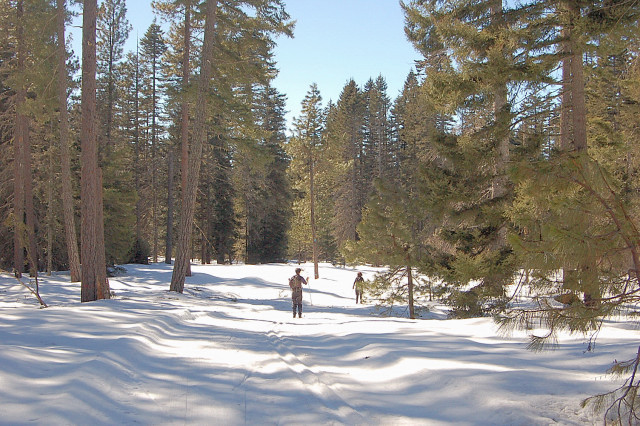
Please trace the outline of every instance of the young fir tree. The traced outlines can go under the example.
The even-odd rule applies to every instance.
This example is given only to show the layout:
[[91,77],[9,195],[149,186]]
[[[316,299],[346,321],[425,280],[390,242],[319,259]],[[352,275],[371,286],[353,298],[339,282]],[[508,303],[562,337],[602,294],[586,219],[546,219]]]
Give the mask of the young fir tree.
[[506,301],[505,287],[511,284],[517,269],[506,238],[510,225],[504,214],[512,197],[512,186],[507,173],[507,165],[511,159],[511,128],[516,111],[511,106],[509,88],[515,82],[526,81],[529,75],[536,75],[538,68],[523,66],[519,54],[526,58],[526,47],[515,47],[513,41],[522,38],[512,23],[514,12],[504,8],[500,0],[479,2],[462,1],[446,4],[421,1],[413,1],[403,5],[407,18],[406,31],[410,39],[425,57],[423,65],[426,73],[424,88],[431,103],[440,113],[454,116],[458,123],[456,151],[446,146],[436,150],[439,156],[451,155],[448,159],[449,166],[454,172],[450,181],[453,187],[442,211],[440,235],[451,249],[447,269],[448,280],[457,285],[452,290],[452,301],[457,312],[469,314],[481,314],[486,311],[503,309]]
[[409,318],[417,318],[417,307],[432,297],[431,281],[419,277],[425,274],[433,275],[434,251],[429,238],[434,230],[433,213],[438,194],[433,188],[437,186],[433,145],[437,138],[448,139],[445,135],[437,133],[433,111],[420,95],[421,88],[416,76],[413,72],[408,75],[402,92],[395,102],[392,111],[395,126],[394,157],[384,168],[394,166],[394,174],[375,179],[375,192],[364,210],[362,222],[358,226],[359,241],[348,246],[348,259],[389,265],[389,271],[378,274],[367,290],[381,305],[392,306],[399,303],[408,305]]

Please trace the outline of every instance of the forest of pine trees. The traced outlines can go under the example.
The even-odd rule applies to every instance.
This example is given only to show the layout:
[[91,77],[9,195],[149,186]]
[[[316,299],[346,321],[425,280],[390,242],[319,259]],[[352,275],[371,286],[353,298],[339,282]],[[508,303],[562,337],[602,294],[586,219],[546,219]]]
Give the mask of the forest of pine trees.
[[[81,189],[86,163],[82,157],[86,132],[95,140],[95,162],[92,172],[100,189],[104,230],[104,262],[107,266],[130,262],[154,262],[176,256],[182,206],[186,204],[190,155],[200,148],[201,152],[193,156],[202,170],[193,182],[197,198],[189,222],[192,226],[187,256],[207,262],[266,262],[286,260],[292,197],[287,173],[285,100],[270,84],[277,73],[272,55],[275,37],[292,35],[293,25],[280,0],[215,1],[211,13],[209,76],[201,82],[207,4],[188,0],[152,2],[157,18],[144,32],[133,51],[123,51],[132,28],[126,17],[126,0],[107,0],[95,3],[95,17],[91,20],[92,3],[41,0],[0,2],[0,24],[3,34],[0,50],[1,123],[0,134],[3,155],[0,164],[2,203],[0,233],[0,267],[18,274],[28,271],[72,270],[72,280],[80,281],[80,249],[84,202]],[[68,35],[73,14],[82,14],[83,35],[94,37],[93,69],[86,69],[85,50],[71,53]],[[198,123],[198,101],[207,106]],[[85,96],[93,97],[94,107],[85,107]],[[93,76],[95,87],[83,88]]]

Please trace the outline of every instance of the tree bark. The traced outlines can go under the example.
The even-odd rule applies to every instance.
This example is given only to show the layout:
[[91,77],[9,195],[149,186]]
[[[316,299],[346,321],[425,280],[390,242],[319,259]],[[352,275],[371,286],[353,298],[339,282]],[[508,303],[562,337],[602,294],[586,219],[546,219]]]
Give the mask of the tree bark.
[[315,196],[314,173],[315,175],[314,162],[315,158],[314,157],[313,148],[311,148],[309,173],[310,183],[310,208],[311,220],[312,242],[312,252],[314,267],[314,275],[315,279],[319,279],[318,251],[317,231],[316,226],[315,203]]
[[53,243],[54,211],[53,204],[54,178],[55,174],[54,170],[53,153],[53,141],[50,140],[50,143],[48,149],[48,170],[47,201],[47,245],[46,254],[47,258],[46,275],[51,276],[52,272],[53,258]]
[[182,293],[184,289],[184,284],[189,261],[189,250],[193,225],[197,189],[201,162],[202,148],[206,138],[206,132],[205,125],[208,102],[208,92],[212,71],[213,50],[218,0],[206,0],[206,7],[204,39],[202,50],[202,58],[194,120],[193,141],[191,152],[189,158],[188,177],[182,212],[180,219],[176,245],[177,253],[171,281],[170,290]]
[[564,1],[563,5],[566,18],[562,32],[564,40],[562,44],[563,48],[562,83],[563,88],[561,110],[561,150],[587,151],[586,111],[586,105],[584,89],[585,82],[583,72],[583,51],[577,38],[581,35],[575,31],[575,23],[580,17],[579,5],[574,1]]
[[408,299],[409,315],[410,319],[415,319],[414,298],[414,286],[413,275],[411,266],[407,266],[408,289]]
[[81,106],[82,110],[81,137],[81,209],[82,213],[81,236],[82,281],[81,288],[81,302],[93,301],[110,297],[109,287],[106,275],[106,267],[104,241],[104,231],[102,205],[102,181],[100,169],[98,165],[98,149],[96,127],[96,31],[97,0],[84,0],[83,7],[82,81]]
[[141,151],[140,134],[140,94],[139,55],[139,47],[137,44],[136,51],[135,74],[135,98],[134,104],[135,112],[135,135],[134,158],[134,176],[136,193],[138,197],[136,203],[135,209],[136,217],[136,239],[138,248],[142,247],[141,237],[142,221],[142,212],[141,181],[140,160]]
[[81,280],[81,270],[75,221],[71,168],[71,159],[69,147],[69,122],[67,104],[67,75],[66,64],[67,52],[65,46],[65,0],[57,0],[57,35],[58,39],[57,52],[57,85],[59,108],[59,121],[62,191],[63,218],[65,231],[68,259],[70,270],[70,278],[73,283]]
[[167,196],[167,223],[165,247],[165,264],[171,264],[172,258],[173,230],[173,220],[174,198],[173,192],[174,188],[174,152],[170,148],[168,156],[168,173]]
[[32,173],[31,150],[29,130],[29,119],[25,115],[23,124],[24,128],[22,131],[24,137],[23,140],[24,145],[22,149],[23,161],[22,159],[25,205],[25,213],[26,227],[28,242],[28,249],[27,253],[31,276],[36,276],[38,271],[38,261],[39,257],[36,242],[36,231],[35,210],[33,202],[33,182]]
[[154,47],[154,56],[152,64],[152,119],[151,128],[152,138],[151,145],[152,191],[152,207],[153,229],[153,262],[158,263],[159,239],[159,213],[157,179],[157,140],[156,117],[157,110],[156,101],[156,53]]
[[[14,272],[16,277],[20,278],[24,270],[24,243],[23,239],[24,231],[24,176],[22,172],[24,128],[23,122],[26,118],[21,112],[26,99],[26,94],[21,84],[16,91],[15,100],[14,152],[14,266]],[[22,25],[23,15],[23,1],[18,1],[16,8],[16,12],[17,24],[16,33],[18,52],[18,72],[23,72],[24,68],[24,30]]]
[[[186,192],[188,172],[189,150],[189,104],[187,99],[187,95],[190,77],[190,57],[191,35],[191,2],[188,0],[185,3],[185,16],[183,40],[184,46],[182,70],[183,76],[182,88],[183,92],[183,97],[181,105],[181,174],[182,204],[184,205],[186,198]],[[190,262],[187,266],[186,276],[191,276]]]
[[[560,142],[559,149],[562,151],[566,151],[570,149],[571,145],[571,135],[572,121],[571,117],[572,107],[572,100],[570,83],[571,79],[571,61],[570,50],[568,46],[568,42],[562,42],[563,49],[562,70],[562,88],[560,114]],[[566,29],[563,29],[563,33],[566,37],[568,32]]]
[[[38,266],[38,256],[35,235],[35,215],[33,203],[33,196],[31,166],[31,158],[29,132],[29,118],[24,112],[26,101],[26,86],[21,82],[16,90],[15,103],[16,112],[14,142],[14,199],[15,230],[14,239],[14,260],[16,276],[20,277],[24,269],[24,248],[27,248],[28,261],[31,275],[37,274]],[[17,71],[19,75],[24,76],[26,69],[25,60],[27,53],[24,24],[24,2],[20,0],[16,5]]]

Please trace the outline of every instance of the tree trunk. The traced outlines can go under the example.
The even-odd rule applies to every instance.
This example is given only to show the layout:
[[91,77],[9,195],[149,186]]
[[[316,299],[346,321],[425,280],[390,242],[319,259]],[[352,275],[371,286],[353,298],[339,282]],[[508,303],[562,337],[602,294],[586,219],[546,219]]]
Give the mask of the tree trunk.
[[571,62],[571,87],[573,111],[572,117],[574,150],[582,152],[586,152],[587,148],[586,109],[586,105],[584,89],[585,83],[583,73],[582,48],[581,50],[575,41],[572,43]]
[[[563,48],[562,71],[562,88],[560,114],[560,142],[559,149],[562,151],[566,151],[570,149],[572,136],[571,137],[572,121],[571,117],[572,107],[572,95],[570,83],[571,79],[571,58],[570,54],[569,43],[565,41],[562,44]],[[568,30],[563,29],[563,36],[567,36]]]
[[171,148],[168,155],[168,174],[167,197],[167,224],[165,248],[166,248],[165,257],[165,263],[171,264],[172,256],[173,230],[173,213],[174,197],[173,193],[174,181],[174,154]]
[[407,265],[408,291],[408,299],[409,315],[410,319],[415,319],[414,298],[414,284],[411,266]]
[[102,182],[100,170],[98,164],[98,149],[96,127],[96,32],[97,0],[84,0],[83,11],[82,78],[81,106],[82,110],[81,137],[81,207],[82,213],[81,236],[82,281],[81,288],[81,298],[82,302],[92,301],[110,297],[108,282],[106,276],[106,270],[102,205]]
[[157,166],[156,162],[157,158],[157,141],[156,118],[156,58],[154,55],[152,66],[152,93],[151,140],[151,146],[152,190],[152,209],[153,231],[153,262],[158,263],[159,222],[158,215],[159,215],[157,179]]
[[[506,83],[498,82],[494,88],[494,118],[496,126],[497,151],[496,168],[496,179],[494,180],[493,197],[500,197],[504,195],[507,189],[506,174],[506,165],[508,164],[510,153],[510,148],[509,113],[507,109],[508,99],[508,89]],[[505,26],[505,22],[503,18],[503,9],[502,0],[494,0],[491,5],[491,11],[492,19],[498,30],[502,30]],[[503,46],[502,50],[505,55],[507,54]],[[504,236],[506,239],[506,231]]]
[[53,161],[53,141],[50,141],[48,149],[48,168],[49,172],[47,190],[47,247],[46,252],[47,258],[46,275],[51,277],[52,271],[53,260],[52,258],[53,244],[54,210],[53,205],[54,177],[55,175]]
[[142,248],[142,231],[142,211],[141,182],[140,157],[141,153],[140,132],[140,86],[139,63],[139,47],[137,44],[136,51],[135,76],[135,98],[134,104],[135,112],[135,135],[134,158],[134,176],[137,199],[135,207],[136,221],[136,239],[138,248]]
[[62,193],[63,217],[71,282],[77,282],[81,280],[81,270],[75,221],[71,168],[71,159],[69,147],[69,122],[67,104],[67,75],[66,64],[67,52],[65,46],[65,0],[57,0],[57,35],[58,39],[57,52],[57,85],[59,108],[59,122],[60,142]]
[[32,168],[29,129],[29,119],[25,116],[23,135],[24,135],[24,145],[22,149],[23,159],[22,163],[24,176],[23,178],[24,184],[25,210],[26,227],[28,242],[28,249],[27,254],[30,267],[30,276],[36,276],[38,269],[38,261],[39,257],[36,242],[36,235],[35,210],[33,202],[33,189]]
[[315,279],[319,279],[318,251],[318,246],[316,225],[315,208],[315,197],[314,176],[315,172],[314,167],[314,159],[313,148],[311,149],[309,173],[310,183],[310,205],[312,240],[312,252],[314,267],[314,275]]
[[[22,113],[26,99],[26,93],[21,83],[16,91],[15,100],[14,150],[14,267],[14,272],[16,277],[20,278],[24,270],[24,207],[25,198],[24,189],[23,159],[25,120],[27,119]],[[25,52],[24,29],[22,23],[24,15],[23,10],[23,0],[17,2],[16,9],[17,26],[16,31],[18,53],[17,51],[18,69],[18,73],[24,73],[24,58]]]
[[211,80],[215,28],[218,0],[206,0],[206,7],[204,39],[202,50],[201,69],[198,88],[195,112],[192,149],[189,158],[188,176],[182,212],[180,219],[178,236],[176,241],[177,249],[176,260],[173,271],[170,290],[182,293],[189,261],[189,250],[193,226],[196,196],[201,162],[202,148],[206,138],[206,118],[208,102],[208,88]]
[[[14,272],[17,278],[21,278],[24,270],[24,244],[23,240],[24,228],[24,189],[22,169],[21,163],[23,158],[22,151],[22,126],[19,122],[23,119],[17,112],[16,117],[16,124],[14,128],[14,218]],[[20,104],[21,91],[19,89],[16,98],[16,109]]]
[[563,47],[562,84],[563,88],[561,112],[561,150],[587,151],[586,106],[584,88],[585,83],[583,72],[583,50],[576,39],[581,35],[575,32],[575,25],[581,14],[578,4],[573,1],[564,1],[563,5],[567,18],[562,33],[564,38]]
[[[35,276],[38,269],[38,256],[35,235],[35,215],[33,201],[30,142],[29,135],[29,118],[24,113],[26,98],[26,88],[21,81],[16,91],[15,103],[16,113],[14,145],[16,154],[14,171],[16,180],[14,184],[16,200],[15,202],[16,228],[17,239],[13,241],[18,244],[14,251],[14,260],[16,264],[16,275],[20,277],[24,267],[24,253],[23,248],[27,247],[27,255],[31,275]],[[22,78],[26,71],[25,59],[27,54],[27,50],[24,32],[24,8],[23,1],[21,0],[16,3],[17,32],[17,72]]]
[[[181,176],[182,200],[183,206],[186,199],[186,192],[188,171],[189,149],[189,104],[187,100],[187,94],[190,76],[190,56],[191,34],[191,2],[188,0],[185,3],[185,16],[183,42],[184,42],[183,62],[182,66],[183,80],[182,86],[183,92],[183,97],[181,105]],[[191,276],[191,269],[190,264],[188,262],[186,276]]]

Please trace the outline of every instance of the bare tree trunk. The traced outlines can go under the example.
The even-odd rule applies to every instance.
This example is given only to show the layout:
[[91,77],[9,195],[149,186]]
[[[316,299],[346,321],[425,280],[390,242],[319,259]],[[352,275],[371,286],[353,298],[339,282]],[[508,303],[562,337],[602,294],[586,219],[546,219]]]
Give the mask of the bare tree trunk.
[[47,258],[46,275],[51,277],[53,262],[52,256],[53,240],[54,212],[53,203],[54,179],[53,150],[53,141],[50,141],[48,152],[49,168],[48,184],[47,193],[47,247],[46,252]]
[[[572,121],[571,117],[572,107],[572,95],[570,83],[571,79],[571,61],[570,50],[568,46],[568,42],[562,42],[563,49],[562,70],[562,88],[560,114],[560,142],[559,149],[562,151],[566,151],[570,149],[571,145],[571,135]],[[563,33],[566,37],[568,31],[563,28]]]
[[568,18],[562,31],[565,40],[563,44],[563,87],[561,117],[561,149],[566,150],[587,151],[586,111],[586,105],[584,89],[585,82],[583,72],[583,51],[576,39],[580,35],[575,32],[575,23],[580,17],[579,5],[573,1],[565,1],[562,3]]
[[577,43],[573,42],[571,56],[571,85],[573,112],[572,116],[573,132],[573,140],[575,151],[586,152],[587,148],[586,110],[586,105],[584,89],[585,83],[583,73],[582,49],[580,49]]
[[[14,169],[16,181],[14,184],[17,189],[15,206],[16,222],[16,230],[18,247],[14,252],[16,266],[16,275],[21,275],[24,268],[24,256],[23,247],[27,248],[31,277],[38,273],[38,256],[35,235],[35,215],[33,203],[33,196],[31,166],[31,158],[29,132],[29,118],[24,112],[26,100],[26,88],[21,82],[16,91],[15,105],[16,111],[15,134],[14,138],[15,152],[17,161]],[[17,32],[17,68],[19,75],[24,76],[26,70],[25,61],[27,50],[24,32],[24,5],[22,0],[16,3]],[[26,229],[23,223],[26,219]]]
[[[494,118],[496,126],[497,150],[496,168],[495,172],[497,177],[494,181],[493,186],[493,197],[500,197],[504,195],[507,189],[506,166],[508,164],[510,153],[510,148],[509,115],[507,110],[508,98],[508,91],[506,83],[497,83],[494,88]],[[502,0],[493,0],[491,7],[491,12],[493,23],[500,29],[505,28],[505,22],[503,16],[503,9]],[[502,228],[501,239],[504,238],[503,244],[506,244],[506,228]],[[502,50],[506,54],[504,47]]]
[[167,197],[167,225],[165,247],[165,263],[171,264],[172,256],[173,230],[173,219],[174,197],[173,193],[174,185],[174,154],[173,149],[170,149],[168,156],[168,174]]
[[410,319],[415,319],[414,298],[414,286],[413,275],[411,266],[407,266],[408,289],[408,299],[409,313]]
[[139,107],[140,103],[139,96],[140,92],[139,85],[139,48],[137,45],[136,50],[135,77],[135,99],[134,103],[135,113],[135,136],[134,159],[134,176],[136,193],[138,197],[136,203],[135,209],[136,215],[136,239],[139,250],[142,246],[141,238],[142,218],[142,207],[141,186],[140,156],[141,152],[140,143],[140,124]]
[[[183,76],[183,97],[181,107],[181,176],[182,200],[183,206],[186,199],[186,192],[188,172],[189,148],[189,105],[186,98],[190,77],[190,57],[191,35],[191,5],[190,1],[185,1],[185,16],[183,42],[184,46],[182,70]],[[187,266],[186,276],[191,276],[190,261]]]
[[70,270],[70,278],[73,283],[81,280],[81,270],[75,221],[71,168],[71,159],[69,147],[69,122],[67,104],[67,75],[66,64],[67,52],[65,46],[65,0],[57,0],[57,35],[58,39],[57,54],[57,84],[59,108],[59,121],[60,143],[63,215],[68,258]]
[[[17,278],[21,278],[24,270],[24,244],[23,240],[24,228],[24,187],[21,161],[23,157],[22,152],[22,127],[20,124],[21,117],[16,113],[16,123],[14,133],[14,207],[13,211],[14,217],[14,272]],[[21,92],[16,93],[16,109],[20,104],[20,100]]]
[[188,177],[176,244],[177,248],[176,260],[173,271],[170,290],[182,293],[189,261],[189,250],[193,225],[197,189],[201,162],[202,148],[206,138],[206,132],[205,125],[208,102],[208,88],[211,80],[214,40],[214,34],[216,22],[218,0],[206,0],[206,7],[204,39],[202,51],[201,67],[195,112],[192,150],[189,157]]
[[24,145],[22,151],[23,157],[22,166],[23,164],[24,182],[25,210],[26,227],[28,240],[28,258],[30,266],[30,276],[36,276],[38,269],[38,262],[39,257],[36,242],[36,235],[35,210],[33,202],[33,189],[32,168],[29,129],[29,118],[25,116],[23,135],[24,133]]
[[[21,83],[16,91],[15,100],[14,150],[14,270],[16,277],[20,278],[24,269],[24,209],[25,197],[24,193],[23,154],[25,133],[25,127],[24,122],[27,118],[22,113],[26,99],[26,93]],[[18,72],[21,73],[24,71],[24,60],[25,50],[24,29],[22,23],[24,15],[23,10],[23,1],[19,0],[16,5],[17,29],[16,27]]]
[[157,158],[156,122],[156,87],[155,83],[156,79],[155,72],[155,58],[154,60],[153,68],[152,99],[152,123],[151,128],[152,134],[151,153],[152,183],[151,181],[152,191],[152,203],[153,237],[153,262],[158,263],[159,218],[158,220],[159,213],[157,179],[157,166],[156,162]]
[[97,0],[84,0],[83,14],[82,83],[81,105],[82,111],[81,136],[81,161],[82,165],[81,176],[81,197],[82,213],[81,236],[82,275],[81,298],[82,302],[92,301],[110,297],[106,271],[104,240],[104,231],[102,205],[102,181],[101,174],[98,164],[98,149],[96,127],[96,31]]
[[315,161],[313,151],[310,156],[309,179],[310,177],[310,208],[311,220],[312,242],[312,252],[314,267],[314,275],[315,279],[319,279],[318,251],[317,231],[316,227],[315,204],[315,195],[314,176],[315,172],[314,167],[314,159]]

